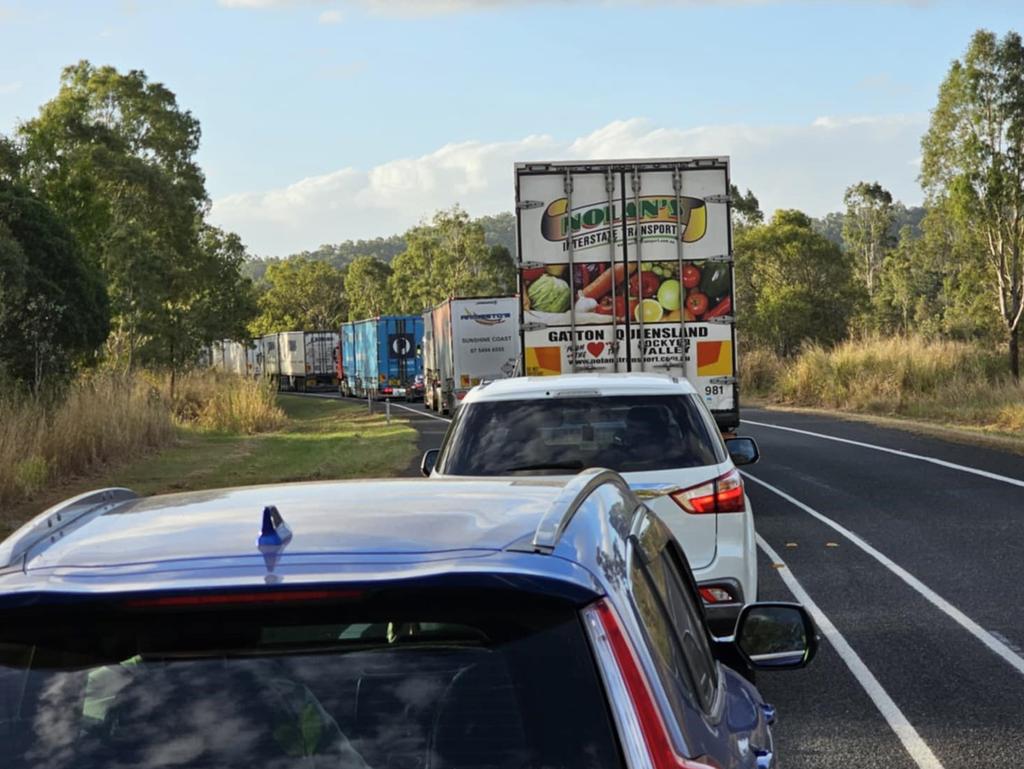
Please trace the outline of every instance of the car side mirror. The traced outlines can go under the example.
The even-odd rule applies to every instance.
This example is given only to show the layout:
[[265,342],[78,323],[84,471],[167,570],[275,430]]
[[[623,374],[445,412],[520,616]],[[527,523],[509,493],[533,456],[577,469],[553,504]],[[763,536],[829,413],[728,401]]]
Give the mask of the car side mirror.
[[807,665],[816,654],[818,642],[817,631],[812,618],[805,608],[799,604],[779,602],[766,602],[747,605],[741,611],[737,621],[734,642],[741,655],[753,670],[776,670],[801,668]]
[[754,439],[749,437],[734,437],[725,440],[727,449],[735,466],[747,465],[756,463],[759,459],[759,450]]
[[423,454],[420,466],[421,474],[425,477],[429,477],[434,469],[439,452],[439,449],[430,449]]

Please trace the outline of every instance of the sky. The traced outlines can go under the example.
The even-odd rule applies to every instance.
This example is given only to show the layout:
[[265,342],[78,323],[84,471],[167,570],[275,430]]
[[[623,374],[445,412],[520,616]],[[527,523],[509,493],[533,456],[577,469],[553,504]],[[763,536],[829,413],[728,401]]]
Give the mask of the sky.
[[860,180],[878,181],[908,205],[920,203],[919,148],[941,81],[976,29],[1024,31],[1024,0],[319,0],[0,0],[0,132],[9,134],[57,92],[61,68],[79,60],[139,70],[170,88],[203,126],[199,162],[206,173],[213,223],[237,232],[255,255],[284,255],[343,240],[394,235],[456,202],[474,216],[513,210],[515,161],[730,155],[734,183],[754,191],[766,212],[795,207],[817,217],[841,208],[844,189]]

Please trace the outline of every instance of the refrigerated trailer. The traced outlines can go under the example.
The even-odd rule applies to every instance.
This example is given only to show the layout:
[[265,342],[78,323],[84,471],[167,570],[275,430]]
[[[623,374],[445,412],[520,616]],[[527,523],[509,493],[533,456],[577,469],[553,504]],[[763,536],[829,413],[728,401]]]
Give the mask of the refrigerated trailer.
[[215,372],[250,377],[256,375],[257,346],[255,342],[240,342],[227,339],[214,341],[211,345],[208,353],[210,366]]
[[723,432],[736,428],[739,412],[734,305],[729,159],[725,157],[522,163],[515,165],[517,228],[523,368],[526,375],[552,375],[578,372],[647,371],[687,377],[703,398]]
[[386,316],[345,323],[340,330],[340,359],[338,371],[339,391],[344,395],[373,399],[394,398],[415,399],[419,394],[416,384],[423,371],[418,348],[423,334],[422,317],[414,315]]
[[424,397],[426,406],[439,413],[452,413],[471,388],[481,382],[513,376],[517,369],[519,354],[519,316],[518,301],[515,296],[498,297],[450,298],[423,314]]
[[257,363],[263,374],[274,382],[278,390],[304,391],[320,387],[335,385],[335,349],[338,343],[338,333],[329,331],[294,331],[264,335],[257,343]]

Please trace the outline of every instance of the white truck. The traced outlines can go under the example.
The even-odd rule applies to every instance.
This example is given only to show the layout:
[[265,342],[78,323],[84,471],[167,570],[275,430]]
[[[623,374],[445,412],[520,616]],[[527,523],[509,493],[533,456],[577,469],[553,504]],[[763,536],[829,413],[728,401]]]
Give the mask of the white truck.
[[627,371],[663,372],[687,378],[702,397],[724,433],[733,430],[739,422],[734,308],[729,159],[725,157],[522,163],[515,164],[518,257],[520,273],[521,323],[524,374],[551,375],[580,372]]
[[258,340],[256,362],[263,375],[270,378],[279,390],[303,391],[320,386],[336,386],[335,354],[338,343],[338,333],[329,331],[293,331],[265,335]]
[[519,356],[519,302],[516,296],[493,297],[451,298],[423,313],[424,335],[422,343],[425,405],[438,413],[451,414],[471,388],[481,382],[509,377],[516,373]]
[[230,374],[248,377],[256,376],[256,369],[257,345],[252,342],[240,342],[228,339],[214,341],[209,348],[209,360],[211,368],[218,373]]

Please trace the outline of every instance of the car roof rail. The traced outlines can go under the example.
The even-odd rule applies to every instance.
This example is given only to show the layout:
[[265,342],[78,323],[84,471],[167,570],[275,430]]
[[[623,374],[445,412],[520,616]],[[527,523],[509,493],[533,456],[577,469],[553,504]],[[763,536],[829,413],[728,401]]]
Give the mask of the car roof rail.
[[628,488],[620,475],[612,470],[601,468],[589,468],[580,472],[567,482],[555,500],[550,506],[539,523],[533,537],[532,544],[534,551],[548,553],[552,552],[577,511],[595,489],[609,482]]
[[83,520],[86,516],[103,514],[123,503],[139,497],[134,491],[126,488],[112,487],[84,493],[53,506],[33,518],[0,543],[0,569],[9,568],[28,553],[31,549],[47,541],[51,544],[59,540],[70,525]]

